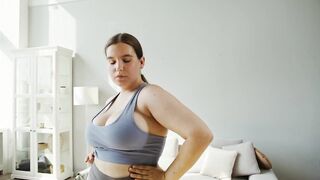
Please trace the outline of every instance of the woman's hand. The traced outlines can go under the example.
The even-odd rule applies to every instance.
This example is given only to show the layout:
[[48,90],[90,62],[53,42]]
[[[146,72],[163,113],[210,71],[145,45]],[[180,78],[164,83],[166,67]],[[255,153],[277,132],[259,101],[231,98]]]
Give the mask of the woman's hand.
[[92,163],[93,165],[94,159],[95,157],[93,153],[92,152],[88,154],[85,159],[85,163],[87,163],[91,165]]
[[130,177],[139,180],[165,180],[165,172],[161,169],[158,167],[150,166],[136,165],[132,165],[134,166],[130,166],[129,169]]

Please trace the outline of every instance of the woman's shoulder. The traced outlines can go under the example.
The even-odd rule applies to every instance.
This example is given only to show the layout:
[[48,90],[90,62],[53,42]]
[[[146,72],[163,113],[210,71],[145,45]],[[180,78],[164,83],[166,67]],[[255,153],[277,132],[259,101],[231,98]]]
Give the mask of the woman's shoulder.
[[168,96],[165,95],[167,94],[166,92],[161,86],[154,84],[147,84],[141,91],[139,95],[138,102],[138,107],[148,108],[148,107],[156,105],[158,106],[159,105],[159,101],[166,101]]
[[148,101],[153,100],[160,100],[160,99],[164,100],[171,97],[170,93],[165,90],[165,89],[158,85],[154,84],[149,84],[141,90],[141,99],[144,99]]
[[161,86],[154,84],[148,84],[142,89],[141,93],[148,95],[149,94],[155,94],[160,93],[164,91],[165,91]]

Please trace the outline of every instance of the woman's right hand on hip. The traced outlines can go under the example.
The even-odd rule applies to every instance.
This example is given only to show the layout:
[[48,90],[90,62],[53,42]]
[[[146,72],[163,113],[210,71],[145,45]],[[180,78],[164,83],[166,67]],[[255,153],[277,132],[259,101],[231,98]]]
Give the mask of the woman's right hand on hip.
[[85,163],[93,164],[95,156],[94,156],[93,152],[92,152],[88,154],[85,159]]

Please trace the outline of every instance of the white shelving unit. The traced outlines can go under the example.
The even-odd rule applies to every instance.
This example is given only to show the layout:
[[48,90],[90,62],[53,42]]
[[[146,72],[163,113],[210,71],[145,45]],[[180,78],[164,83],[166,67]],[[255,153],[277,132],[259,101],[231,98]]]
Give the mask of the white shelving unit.
[[13,153],[13,167],[11,178],[32,179],[65,179],[73,175],[72,134],[72,51],[61,47],[41,47],[39,48],[33,48],[21,49],[14,52],[14,83],[14,102]]

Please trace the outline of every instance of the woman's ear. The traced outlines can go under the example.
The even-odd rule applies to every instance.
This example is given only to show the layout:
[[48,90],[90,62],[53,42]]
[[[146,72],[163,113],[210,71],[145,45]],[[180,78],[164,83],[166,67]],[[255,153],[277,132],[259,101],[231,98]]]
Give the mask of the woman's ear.
[[140,61],[140,69],[144,69],[143,68],[145,64],[145,57],[141,57],[139,61]]

